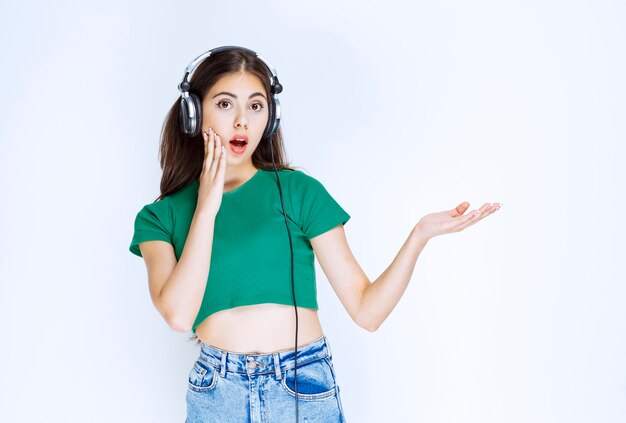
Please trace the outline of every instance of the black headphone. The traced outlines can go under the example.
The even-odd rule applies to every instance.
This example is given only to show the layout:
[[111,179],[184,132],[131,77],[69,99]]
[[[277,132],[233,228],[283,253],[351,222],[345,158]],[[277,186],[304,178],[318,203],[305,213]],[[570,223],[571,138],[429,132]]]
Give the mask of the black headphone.
[[201,128],[202,112],[201,101],[197,95],[189,92],[190,86],[188,80],[195,69],[201,62],[215,53],[227,50],[236,49],[240,49],[259,58],[264,64],[271,75],[270,88],[271,94],[268,100],[268,123],[262,136],[262,139],[271,137],[279,126],[281,114],[280,102],[276,95],[282,92],[283,88],[279,81],[276,73],[271,64],[255,52],[247,48],[236,46],[222,46],[210,50],[202,54],[195,59],[187,66],[183,79],[177,88],[181,91],[181,106],[180,117],[181,125],[185,134],[192,136],[197,136]]
[[[210,50],[200,55],[187,66],[183,79],[178,87],[181,92],[181,100],[180,120],[184,133],[195,137],[201,129],[202,108],[200,98],[193,93],[189,93],[190,85],[187,79],[198,65],[202,61],[215,53],[232,49],[241,49],[259,58],[265,65],[271,76],[270,84],[271,88],[268,111],[269,115],[267,124],[261,139],[271,138],[279,126],[281,113],[279,100],[275,96],[282,92],[283,88],[273,67],[268,62],[255,52],[247,48],[236,46],[222,46]],[[295,294],[294,271],[293,249],[288,220],[286,215],[281,185],[274,159],[272,144],[270,140],[269,144],[280,195],[284,217],[289,239],[291,254],[291,270],[292,292],[296,320],[294,358],[295,362],[294,373],[296,416],[296,423],[299,421],[298,414],[297,360],[298,328],[298,314]]]

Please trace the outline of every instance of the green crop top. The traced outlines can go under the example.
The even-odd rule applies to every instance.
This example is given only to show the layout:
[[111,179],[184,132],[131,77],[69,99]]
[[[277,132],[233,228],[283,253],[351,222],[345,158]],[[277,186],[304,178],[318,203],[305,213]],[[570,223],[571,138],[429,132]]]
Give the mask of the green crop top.
[[[192,332],[208,316],[218,311],[240,306],[264,303],[293,305],[291,282],[291,261],[289,241],[275,171],[259,169],[250,179],[232,191],[224,192],[221,204],[215,219],[213,244],[208,280],[201,306],[192,327]],[[293,245],[296,300],[299,306],[318,310],[314,258],[310,239],[348,221],[351,217],[333,198],[319,181],[299,170],[293,171],[280,169],[279,173],[287,217]],[[136,216],[132,241],[129,250],[137,256],[142,256],[138,246],[142,241],[161,240],[173,244],[176,260],[180,259],[197,202],[199,182],[195,181],[158,201],[145,205]]]

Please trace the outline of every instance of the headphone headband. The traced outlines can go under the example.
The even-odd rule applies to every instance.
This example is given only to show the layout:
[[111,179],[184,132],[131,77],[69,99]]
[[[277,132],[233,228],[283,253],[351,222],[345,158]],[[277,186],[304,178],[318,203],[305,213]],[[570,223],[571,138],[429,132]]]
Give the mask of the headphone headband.
[[[182,89],[182,84],[190,79],[194,71],[200,63],[213,54],[232,49],[240,49],[245,51],[250,54],[255,56],[261,60],[267,68],[270,74],[271,81],[270,82],[270,86],[274,87],[278,80],[277,74],[274,67],[265,59],[253,50],[244,47],[236,46],[221,46],[209,50],[196,57],[187,67],[183,79],[179,85],[179,89],[181,92],[188,91],[189,87],[186,89]],[[276,94],[280,93],[279,90]]]

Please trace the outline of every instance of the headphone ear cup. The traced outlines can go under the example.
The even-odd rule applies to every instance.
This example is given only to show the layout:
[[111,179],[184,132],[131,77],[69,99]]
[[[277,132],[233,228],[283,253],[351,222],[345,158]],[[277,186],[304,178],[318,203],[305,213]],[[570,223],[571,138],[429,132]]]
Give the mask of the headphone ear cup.
[[201,101],[197,95],[193,93],[190,93],[190,97],[192,100],[193,107],[195,108],[195,121],[193,127],[190,132],[190,136],[194,137],[198,135],[202,126],[202,108]]
[[[199,98],[196,94],[190,93],[188,98],[181,98],[180,117],[180,123],[184,133],[194,137],[198,135],[201,127],[202,119],[202,111],[201,102]],[[195,119],[191,117],[195,115]]]
[[273,135],[276,116],[276,105],[274,96],[272,95],[270,98],[268,114],[268,122],[265,130],[262,138],[269,138]]
[[188,134],[190,131],[189,112],[188,107],[188,103],[186,98],[180,98],[180,107],[179,122],[180,126],[185,134]]

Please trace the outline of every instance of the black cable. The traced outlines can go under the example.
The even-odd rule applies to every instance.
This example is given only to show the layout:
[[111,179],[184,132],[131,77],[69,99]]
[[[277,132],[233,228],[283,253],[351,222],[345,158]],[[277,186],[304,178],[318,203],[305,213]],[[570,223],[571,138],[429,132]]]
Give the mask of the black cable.
[[270,149],[275,172],[278,184],[282,207],[290,245],[291,255],[291,271],[292,291],[292,295],[296,319],[295,342],[294,351],[295,353],[294,358],[295,362],[294,373],[295,398],[296,410],[296,423],[299,423],[298,410],[298,399],[297,376],[297,367],[298,321],[298,314],[295,294],[294,271],[293,249],[289,226],[284,204],[282,190],[278,173],[274,159],[272,144],[270,137]]

